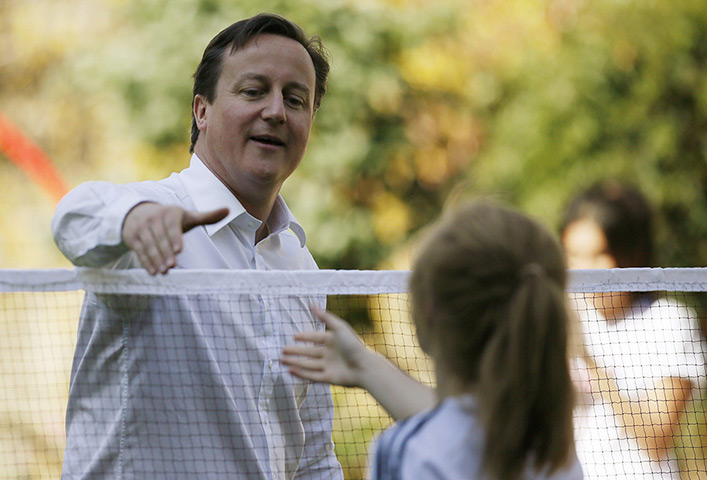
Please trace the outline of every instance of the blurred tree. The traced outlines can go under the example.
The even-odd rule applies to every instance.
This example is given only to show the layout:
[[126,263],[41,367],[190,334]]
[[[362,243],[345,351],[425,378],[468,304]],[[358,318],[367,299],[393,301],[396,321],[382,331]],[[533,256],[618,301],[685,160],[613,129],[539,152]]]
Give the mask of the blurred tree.
[[[0,2],[0,89],[0,111],[32,141],[48,154],[71,184],[98,174],[99,163],[95,160],[105,154],[102,125],[93,97],[77,88],[73,82],[68,63],[91,40],[108,25],[106,10],[89,0],[73,0],[61,4],[46,0],[21,1],[5,0]],[[0,189],[4,193],[0,209],[0,266],[20,268],[68,265],[54,247],[48,226],[56,201],[10,162],[9,158],[0,153]]]
[[[662,265],[705,265],[707,228],[705,146],[707,87],[704,72],[707,7],[695,1],[670,2],[551,0],[539,3],[528,0],[442,1],[336,2],[309,0],[297,2],[162,0],[151,2],[74,0],[60,11],[45,0],[29,2],[6,1],[8,31],[0,39],[10,46],[10,61],[0,65],[0,82],[21,88],[0,94],[0,107],[46,149],[72,182],[96,178],[124,181],[161,177],[186,165],[190,119],[191,75],[209,38],[234,20],[265,10],[281,13],[322,36],[334,56],[330,90],[318,115],[306,159],[283,192],[307,230],[311,247],[323,268],[374,268],[415,231],[435,217],[451,191],[497,195],[554,225],[567,198],[597,177],[614,176],[635,181],[659,208],[664,227],[659,232]],[[75,28],[59,27],[50,17],[70,18]]]
[[[456,45],[477,45],[460,53],[467,66],[467,87],[456,95],[479,117],[485,133],[482,149],[466,173],[467,190],[498,195],[555,225],[565,200],[597,178],[614,177],[633,182],[643,189],[660,212],[659,259],[662,266],[707,266],[707,135],[707,75],[707,4],[696,2],[646,2],[605,0],[592,2],[558,0],[546,3],[546,9],[529,9],[527,1],[487,1],[467,11],[468,27],[457,33]],[[503,22],[493,21],[501,11],[504,16]]]

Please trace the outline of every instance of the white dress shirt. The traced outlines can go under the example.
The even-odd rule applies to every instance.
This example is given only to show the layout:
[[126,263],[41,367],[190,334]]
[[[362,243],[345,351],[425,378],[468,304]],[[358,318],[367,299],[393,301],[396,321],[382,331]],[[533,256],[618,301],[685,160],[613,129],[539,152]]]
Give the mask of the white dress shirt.
[[[197,479],[342,479],[342,470],[334,454],[331,436],[333,405],[328,386],[296,380],[281,367],[279,359],[282,346],[291,342],[294,332],[322,328],[307,309],[313,301],[323,307],[324,298],[262,295],[236,295],[221,293],[193,295],[183,292],[166,296],[86,294],[80,321],[67,410],[67,439],[63,479]],[[189,168],[160,181],[118,185],[105,182],[88,182],[77,187],[60,202],[51,226],[60,250],[76,265],[118,268],[140,268],[136,255],[122,244],[121,227],[126,214],[138,203],[151,201],[197,211],[229,207],[229,216],[215,224],[197,227],[184,235],[184,246],[176,268],[286,270],[317,269],[316,265],[305,244],[305,233],[279,196],[267,222],[270,234],[256,245],[255,234],[262,222],[247,213],[229,190],[193,155]]]

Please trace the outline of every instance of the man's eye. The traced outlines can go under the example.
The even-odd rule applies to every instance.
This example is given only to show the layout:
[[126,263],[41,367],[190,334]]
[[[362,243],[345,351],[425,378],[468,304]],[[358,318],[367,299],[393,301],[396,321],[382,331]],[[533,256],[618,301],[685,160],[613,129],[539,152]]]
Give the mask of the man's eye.
[[293,96],[291,97],[287,97],[287,101],[291,106],[296,107],[301,107],[305,105],[305,103],[303,99],[299,97]]
[[251,97],[256,97],[260,94],[260,90],[250,88],[252,89],[245,89],[241,92],[246,96]]

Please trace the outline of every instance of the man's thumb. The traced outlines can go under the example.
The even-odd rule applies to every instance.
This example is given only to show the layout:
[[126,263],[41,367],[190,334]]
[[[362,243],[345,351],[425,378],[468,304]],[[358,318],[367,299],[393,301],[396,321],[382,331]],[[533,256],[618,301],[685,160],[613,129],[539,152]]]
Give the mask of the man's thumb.
[[206,212],[200,212],[186,211],[182,219],[182,224],[183,232],[186,232],[197,226],[211,224],[218,222],[227,216],[230,211],[226,207]]

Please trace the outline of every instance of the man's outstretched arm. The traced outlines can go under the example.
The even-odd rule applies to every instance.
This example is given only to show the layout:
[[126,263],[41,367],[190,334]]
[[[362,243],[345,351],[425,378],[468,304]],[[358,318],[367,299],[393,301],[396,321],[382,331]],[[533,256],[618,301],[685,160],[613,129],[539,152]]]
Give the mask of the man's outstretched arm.
[[225,208],[207,212],[192,212],[173,205],[157,204],[155,196],[144,195],[129,187],[105,182],[87,182],[77,187],[64,197],[57,207],[52,223],[52,230],[56,244],[65,256],[75,265],[97,267],[105,266],[117,260],[131,250],[135,251],[140,262],[151,274],[164,273],[176,264],[176,254],[182,249],[182,234],[195,226],[217,222],[226,216],[229,211]]

